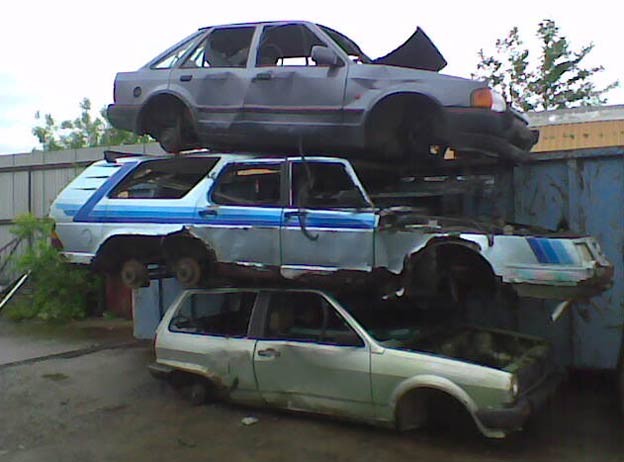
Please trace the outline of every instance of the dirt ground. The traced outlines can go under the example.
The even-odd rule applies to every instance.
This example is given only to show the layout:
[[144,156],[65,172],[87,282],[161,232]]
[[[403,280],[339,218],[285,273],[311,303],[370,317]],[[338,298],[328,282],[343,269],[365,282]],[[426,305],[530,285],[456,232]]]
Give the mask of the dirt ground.
[[[555,400],[521,432],[503,440],[487,440],[469,431],[424,431],[406,434],[336,420],[240,407],[225,403],[216,403],[193,407],[169,387],[153,379],[144,366],[153,359],[149,345],[142,345],[102,350],[79,356],[54,358],[0,367],[0,461],[95,461],[226,460],[230,462],[247,461],[373,461],[388,460],[501,461],[624,461],[624,427],[618,412],[612,386],[604,377],[576,376],[565,384]],[[241,418],[255,416],[260,421],[250,426],[241,425]]]

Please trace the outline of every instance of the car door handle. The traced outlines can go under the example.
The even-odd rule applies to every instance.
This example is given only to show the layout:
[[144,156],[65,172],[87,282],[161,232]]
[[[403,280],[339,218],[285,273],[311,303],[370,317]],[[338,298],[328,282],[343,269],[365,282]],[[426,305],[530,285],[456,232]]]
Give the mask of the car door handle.
[[269,72],[264,72],[256,74],[253,78],[252,81],[265,80],[271,80],[272,78],[272,74]]
[[266,348],[268,349],[258,350],[257,355],[263,357],[278,357],[280,356],[280,352],[272,348]]
[[213,208],[207,208],[205,209],[199,210],[198,214],[203,217],[210,216],[216,216],[217,214],[217,209]]
[[180,77],[180,81],[187,82],[192,80],[193,76],[191,75],[181,75]]

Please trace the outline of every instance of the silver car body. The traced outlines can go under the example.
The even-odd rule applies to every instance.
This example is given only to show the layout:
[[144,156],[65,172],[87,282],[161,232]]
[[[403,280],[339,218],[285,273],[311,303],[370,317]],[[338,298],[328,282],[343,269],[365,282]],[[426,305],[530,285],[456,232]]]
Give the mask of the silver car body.
[[[438,390],[455,399],[465,407],[482,433],[489,437],[503,437],[509,431],[516,430],[529,415],[525,402],[531,401],[539,388],[544,397],[553,392],[557,382],[555,371],[548,361],[548,346],[539,339],[498,330],[497,335],[527,344],[506,367],[495,368],[481,365],[473,361],[456,359],[442,353],[423,352],[390,346],[391,342],[379,342],[334,298],[326,292],[307,290],[301,292],[319,295],[343,319],[362,342],[356,346],[286,339],[266,339],[268,297],[287,290],[247,289],[231,289],[189,290],[182,293],[165,314],[157,330],[155,343],[156,363],[152,368],[161,378],[177,371],[189,372],[206,378],[229,399],[233,401],[350,418],[393,427],[397,425],[398,408],[402,398],[417,390]],[[210,294],[221,296],[241,291],[257,293],[249,327],[244,334],[236,337],[175,331],[171,326],[182,307],[192,296]],[[501,428],[488,427],[484,421],[487,413],[517,413],[512,423],[501,423]],[[518,379],[535,364],[539,364],[537,375],[518,383]]]
[[[325,27],[305,21],[277,21],[273,22],[216,26],[201,29],[159,55],[136,71],[118,73],[115,80],[114,103],[108,108],[108,118],[117,128],[150,134],[160,140],[160,125],[152,122],[152,115],[176,114],[171,104],[183,109],[196,139],[192,147],[224,148],[252,151],[295,149],[301,142],[310,153],[338,153],[342,156],[361,157],[366,150],[375,149],[370,137],[383,130],[371,114],[393,98],[415,96],[442,113],[445,123],[438,128],[440,142],[458,149],[499,155],[513,161],[526,160],[526,153],[537,140],[537,132],[529,130],[525,116],[503,105],[495,110],[473,106],[472,91],[488,88],[486,83],[437,73],[446,63],[425,34],[419,30],[404,44],[384,58],[371,61],[349,39]],[[258,63],[264,31],[297,26],[313,38],[312,43],[331,52],[339,64],[333,66],[296,63],[267,65]],[[207,66],[188,65],[195,53],[212,34],[244,29],[252,30],[246,62],[233,65],[218,64]],[[359,58],[349,55],[337,41],[339,37]],[[385,160],[380,152],[370,152],[369,157]],[[408,104],[416,108],[419,100],[410,100]],[[422,112],[418,117],[425,118],[430,116]]]
[[[186,157],[191,162],[213,159],[215,165],[182,198],[136,199],[110,197],[117,185],[143,164],[158,160],[152,157],[125,157],[111,162],[99,161],[89,167],[62,191],[51,206],[50,216],[56,221],[56,230],[64,246],[64,254],[73,263],[90,264],[106,243],[119,236],[156,236],[162,238],[184,232],[200,239],[214,255],[215,263],[267,273],[272,271],[290,280],[311,275],[332,278],[343,273],[356,276],[366,276],[378,269],[395,276],[404,274],[408,260],[423,251],[441,244],[451,244],[465,247],[485,260],[500,281],[513,286],[519,294],[543,298],[566,299],[596,294],[607,288],[612,280],[612,267],[594,238],[587,236],[565,237],[496,231],[474,231],[474,225],[449,227],[439,218],[403,222],[400,226],[387,221],[382,211],[374,207],[350,163],[346,160],[328,157],[307,157],[306,162],[313,164],[342,165],[367,206],[355,208],[301,208],[293,204],[293,192],[289,191],[285,203],[279,206],[221,205],[215,203],[211,196],[224,169],[234,165],[280,168],[287,179],[292,166],[302,162],[301,157],[269,158],[250,155],[213,154]],[[308,236],[302,231],[301,214],[305,215]]]

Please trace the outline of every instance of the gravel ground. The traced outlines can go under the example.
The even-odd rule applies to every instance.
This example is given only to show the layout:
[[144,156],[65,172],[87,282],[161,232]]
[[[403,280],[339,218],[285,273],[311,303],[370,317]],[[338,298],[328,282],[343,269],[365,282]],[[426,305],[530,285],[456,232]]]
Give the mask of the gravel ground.
[[[503,440],[486,440],[467,430],[438,432],[430,431],[402,434],[367,426],[322,418],[216,403],[193,407],[166,385],[155,380],[147,373],[145,365],[153,359],[150,349],[146,344],[133,347],[108,349],[69,358],[55,358],[18,365],[0,367],[0,461],[157,461],[161,460],[296,461],[366,461],[393,460],[496,461],[503,460],[526,461],[624,461],[624,428],[620,419],[611,385],[602,377],[591,376],[577,377],[565,384],[555,400],[521,432]],[[249,426],[241,425],[241,418],[255,416],[259,422]]]

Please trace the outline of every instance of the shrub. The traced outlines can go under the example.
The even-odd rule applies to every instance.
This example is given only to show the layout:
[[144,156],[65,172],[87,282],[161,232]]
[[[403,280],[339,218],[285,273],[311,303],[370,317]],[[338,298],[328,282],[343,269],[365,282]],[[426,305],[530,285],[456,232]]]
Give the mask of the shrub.
[[96,297],[101,286],[101,279],[88,270],[68,263],[57,249],[51,245],[50,238],[54,224],[51,219],[40,219],[28,213],[17,217],[11,232],[17,237],[28,243],[26,250],[16,257],[16,267],[23,272],[30,272],[29,285],[32,289],[32,297],[21,297],[7,315],[11,318],[29,318],[36,317],[46,320],[64,320],[85,318],[89,311],[89,305]]

